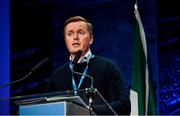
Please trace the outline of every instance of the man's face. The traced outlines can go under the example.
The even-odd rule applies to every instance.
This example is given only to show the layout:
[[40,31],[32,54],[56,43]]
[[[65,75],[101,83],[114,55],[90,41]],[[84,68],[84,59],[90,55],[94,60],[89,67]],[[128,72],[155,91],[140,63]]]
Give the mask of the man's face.
[[75,54],[78,50],[82,50],[82,54],[84,54],[89,50],[90,46],[90,43],[91,45],[93,41],[93,37],[89,34],[88,29],[86,24],[87,23],[82,21],[78,21],[76,22],[72,22],[68,24],[67,25],[65,29],[65,42],[68,49],[70,53],[70,54],[75,55]]

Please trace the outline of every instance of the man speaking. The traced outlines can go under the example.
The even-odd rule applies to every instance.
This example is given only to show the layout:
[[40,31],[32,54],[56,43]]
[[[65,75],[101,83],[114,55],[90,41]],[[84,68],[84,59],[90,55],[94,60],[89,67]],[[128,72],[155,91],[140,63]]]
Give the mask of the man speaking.
[[[111,108],[119,115],[130,115],[130,106],[129,91],[124,79],[118,66],[112,61],[106,58],[100,57],[102,56],[95,55],[91,52],[90,47],[93,42],[93,29],[92,25],[89,21],[84,18],[80,16],[74,16],[66,20],[64,24],[64,39],[68,50],[70,54],[69,61],[62,66],[55,70],[52,75],[48,85],[48,92],[50,92],[72,90],[76,91],[80,89],[90,88],[93,80],[93,87],[96,88],[105,99],[108,103]],[[96,103],[92,105],[92,109],[96,114],[103,115],[109,115],[113,114],[109,109],[106,104],[97,101]],[[75,55],[79,54],[79,58],[75,59]],[[82,73],[81,74],[73,73],[73,71]],[[92,78],[88,78],[84,75],[88,75]],[[74,96],[78,93],[74,92]]]

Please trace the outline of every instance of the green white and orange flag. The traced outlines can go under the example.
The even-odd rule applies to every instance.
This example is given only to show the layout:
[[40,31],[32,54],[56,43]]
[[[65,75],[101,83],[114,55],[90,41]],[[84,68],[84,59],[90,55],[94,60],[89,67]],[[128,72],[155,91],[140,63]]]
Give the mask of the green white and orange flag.
[[133,64],[132,77],[131,96],[131,109],[132,107],[131,115],[155,115],[157,114],[156,107],[154,90],[152,88],[152,77],[149,76],[149,70],[147,46],[145,33],[141,20],[140,15],[138,11],[137,2],[135,5],[135,9],[134,11],[135,17],[133,29],[134,33],[133,34]]

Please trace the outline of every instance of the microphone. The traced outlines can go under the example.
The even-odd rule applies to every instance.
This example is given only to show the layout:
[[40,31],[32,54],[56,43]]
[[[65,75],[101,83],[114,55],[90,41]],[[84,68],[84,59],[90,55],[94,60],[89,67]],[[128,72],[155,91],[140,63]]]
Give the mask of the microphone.
[[32,73],[36,71],[44,65],[49,59],[47,56],[46,58],[45,58],[42,60],[29,71],[32,72]]
[[[77,63],[82,53],[82,52],[80,49],[76,54],[76,55],[74,59],[71,63],[70,65],[70,69],[72,73],[73,75],[73,73],[76,74],[87,77],[91,79],[91,84],[90,88],[86,88],[86,95],[89,100],[89,107],[90,115],[92,111],[92,107],[93,99],[95,99],[97,89],[93,88],[93,77],[89,75],[85,74],[75,71],[74,70],[73,68],[75,63]],[[87,62],[87,66],[89,62],[89,61],[88,59]]]
[[[86,88],[85,91],[86,89],[86,96],[88,99],[89,100],[88,109],[90,111],[90,115],[92,115],[92,111],[93,111],[92,107],[93,103],[93,99],[95,99],[97,93],[99,95],[102,100],[103,98],[103,100],[105,103],[111,110],[116,116],[117,114],[114,110],[105,99],[99,92],[96,88],[93,87],[94,83],[93,85],[94,80],[92,79],[95,79],[91,76],[86,74],[86,75],[82,73],[76,71],[75,72],[73,68],[75,63],[77,63],[81,55],[82,51],[80,49],[76,54],[75,58],[74,59],[71,63],[70,65],[70,69],[72,73],[73,75],[73,73],[83,76],[87,77],[91,79],[91,84],[90,88]],[[87,66],[89,62],[89,61],[88,59],[87,62]]]
[[9,86],[13,84],[21,81],[25,79],[30,76],[30,75],[36,71],[41,67],[43,66],[41,65],[43,65],[50,59],[47,57],[42,60],[31,69],[27,75],[26,75],[22,78],[12,82],[5,84],[0,86],[0,90],[1,89],[5,87]]
[[82,54],[82,50],[78,50],[78,52],[76,53],[76,57],[75,55],[73,62],[72,60],[72,64],[73,64],[77,63],[80,58]]
[[[78,52],[77,52],[75,57],[74,58],[74,59],[71,64],[70,67],[71,72],[79,75],[87,77],[91,79],[91,88],[93,88],[93,77],[89,75],[86,74],[86,75],[82,73],[75,71],[74,72],[73,66],[74,68],[74,64],[76,64],[80,58],[81,54],[82,54],[82,50],[78,50]],[[88,62],[87,61],[87,63],[88,63]]]

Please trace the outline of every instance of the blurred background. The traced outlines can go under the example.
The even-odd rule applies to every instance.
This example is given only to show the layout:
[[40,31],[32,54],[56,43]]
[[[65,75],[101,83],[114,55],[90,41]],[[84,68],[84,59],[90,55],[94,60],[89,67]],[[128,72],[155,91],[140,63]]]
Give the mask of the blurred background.
[[[0,77],[1,85],[5,83],[14,81],[23,78],[29,71],[29,70],[43,59],[47,57],[51,60],[43,66],[27,79],[7,87],[0,89],[1,97],[24,95],[42,93],[46,92],[46,87],[51,73],[54,69],[63,64],[68,60],[69,56],[63,37],[63,24],[66,19],[71,16],[80,15],[88,19],[94,25],[94,42],[91,49],[94,55],[100,55],[111,59],[117,63],[121,69],[123,74],[129,85],[131,84],[132,69],[133,35],[134,5],[136,1],[128,0],[61,0],[1,0],[1,17],[2,15],[1,22],[6,20],[6,23],[1,23],[1,32],[3,36],[0,41],[1,47],[6,48],[1,54],[2,55],[1,63],[6,66],[0,69],[3,78]],[[179,45],[180,35],[180,13],[178,9],[178,5],[177,0],[173,1],[147,0],[137,0],[139,10],[146,35],[148,49],[151,68],[151,73],[153,80],[157,83],[158,111],[160,115],[174,115],[180,114],[180,53]],[[10,101],[10,114],[17,114],[17,106],[14,106]],[[3,110],[2,111],[4,103],[0,102],[0,114],[7,111]],[[7,58],[3,58],[6,54]],[[6,75],[2,72],[6,72]]]

